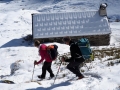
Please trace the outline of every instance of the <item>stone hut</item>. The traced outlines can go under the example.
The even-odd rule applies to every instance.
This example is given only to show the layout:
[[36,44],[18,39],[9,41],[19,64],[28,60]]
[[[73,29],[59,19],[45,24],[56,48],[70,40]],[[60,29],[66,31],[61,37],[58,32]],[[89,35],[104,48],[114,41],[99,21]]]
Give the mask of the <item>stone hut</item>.
[[42,42],[62,42],[62,37],[66,36],[70,36],[72,39],[77,40],[81,38],[81,37],[85,37],[88,38],[92,46],[96,46],[109,45],[110,40],[110,36],[111,32],[107,16],[106,10],[107,4],[105,7],[105,4],[101,4],[99,10],[95,11],[76,12],[68,12],[50,13],[37,13],[32,14],[32,35],[34,40],[38,39],[39,40]]

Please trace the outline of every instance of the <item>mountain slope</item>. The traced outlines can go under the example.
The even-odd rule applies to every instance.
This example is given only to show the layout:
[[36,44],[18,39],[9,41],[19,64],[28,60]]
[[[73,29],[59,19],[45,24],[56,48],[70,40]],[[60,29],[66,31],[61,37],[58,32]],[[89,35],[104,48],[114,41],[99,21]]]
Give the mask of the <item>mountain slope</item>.
[[[61,12],[78,11],[97,10],[99,9],[99,5],[103,2],[107,2],[108,4],[108,15],[114,19],[119,17],[120,16],[119,12],[120,5],[119,7],[120,1],[118,0],[1,0],[0,3],[0,63],[0,74],[1,80],[5,79],[14,81],[17,84],[11,84],[0,83],[1,90],[61,90],[59,89],[68,90],[119,90],[120,84],[119,76],[120,76],[119,64],[115,64],[114,66],[107,66],[108,61],[104,61],[107,59],[99,60],[101,59],[96,59],[95,61],[91,63],[92,67],[89,71],[88,71],[86,67],[81,68],[85,71],[83,74],[88,77],[78,81],[67,81],[71,78],[75,77],[76,76],[66,69],[64,65],[61,66],[60,71],[58,77],[63,76],[67,76],[60,79],[56,79],[55,85],[52,85],[52,84],[54,80],[51,80],[41,81],[42,86],[34,82],[29,83],[25,83],[26,81],[30,81],[32,79],[33,69],[33,64],[34,60],[39,60],[40,58],[38,55],[38,50],[33,45],[33,43],[27,42],[22,39],[27,35],[32,33],[32,22],[31,15],[32,13],[53,12]],[[112,47],[120,47],[120,34],[119,36],[120,30],[120,23],[118,22],[111,22],[110,25],[112,31],[111,38],[111,43],[110,45],[105,47],[105,48]],[[21,60],[19,69],[12,75],[9,74],[11,74],[11,70],[10,68],[11,64],[19,60]],[[64,53],[69,52],[69,46],[65,45],[66,44],[55,43],[59,46],[58,50],[60,54]],[[37,79],[37,75],[41,74],[42,63],[41,65],[35,67],[35,71],[33,77],[34,80]],[[54,74],[56,74],[58,69],[58,65],[54,64],[54,61],[52,67]],[[49,43],[45,45],[52,44],[54,44],[53,43]],[[90,62],[86,65],[90,66]],[[49,75],[47,72],[47,77],[48,79]],[[98,48],[103,48],[101,47],[95,47]]]

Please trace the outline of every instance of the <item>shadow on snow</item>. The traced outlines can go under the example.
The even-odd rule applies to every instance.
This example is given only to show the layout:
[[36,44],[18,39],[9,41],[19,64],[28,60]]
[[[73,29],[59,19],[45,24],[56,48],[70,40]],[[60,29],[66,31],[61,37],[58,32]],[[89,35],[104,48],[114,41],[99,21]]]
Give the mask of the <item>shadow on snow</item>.
[[[19,1],[24,2],[28,2],[32,4],[39,3],[45,3],[51,0],[19,0]],[[15,1],[13,0],[0,0],[0,3],[8,3],[12,1]],[[50,1],[54,3],[58,3],[64,0],[52,0]]]
[[12,0],[0,0],[0,3],[4,3],[14,1]]
[[13,47],[25,46],[29,46],[32,47],[33,45],[32,46],[32,41],[26,41],[22,38],[18,39],[12,39],[11,41],[7,42],[3,45],[0,47],[0,48]]
[[84,75],[93,77],[97,79],[102,79],[102,78],[99,74],[95,73],[84,73]]
[[46,88],[42,87],[40,87],[32,89],[26,89],[29,90],[51,90],[55,88],[63,86],[67,86],[71,84],[69,81],[70,80],[63,82],[62,82],[58,84],[55,84],[51,86]]
[[[49,1],[49,0],[18,0],[18,1],[21,1],[21,2],[26,2],[26,1],[31,3],[40,3],[41,2]],[[0,3],[8,3],[12,1],[15,1],[15,0],[0,0]],[[17,0],[16,0],[17,1]]]

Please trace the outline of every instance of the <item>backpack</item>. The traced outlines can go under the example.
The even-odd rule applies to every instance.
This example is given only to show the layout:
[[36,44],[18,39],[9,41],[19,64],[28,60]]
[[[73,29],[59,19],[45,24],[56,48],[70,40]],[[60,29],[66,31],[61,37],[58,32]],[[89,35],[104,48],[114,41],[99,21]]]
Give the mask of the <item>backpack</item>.
[[47,45],[47,50],[49,55],[50,55],[51,60],[55,60],[57,57],[58,53],[57,48],[58,50],[58,46],[56,45],[49,45],[48,47]]
[[91,51],[89,40],[86,38],[83,38],[79,39],[76,43],[80,49],[81,52],[84,59],[87,60],[85,59],[90,59],[90,57],[93,61],[93,57],[92,50]]

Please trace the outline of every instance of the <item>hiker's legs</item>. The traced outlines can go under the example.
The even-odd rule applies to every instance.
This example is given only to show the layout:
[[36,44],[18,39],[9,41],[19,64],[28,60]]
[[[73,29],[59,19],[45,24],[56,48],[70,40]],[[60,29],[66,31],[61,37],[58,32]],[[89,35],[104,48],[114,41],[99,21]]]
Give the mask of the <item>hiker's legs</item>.
[[75,73],[77,77],[83,76],[80,71],[78,66],[76,67],[75,68]]
[[83,62],[81,63],[77,66],[75,66],[75,70],[79,72],[81,67],[83,66]]
[[83,75],[80,73],[79,66],[80,63],[78,62],[71,62],[67,65],[67,69],[68,69],[75,74],[77,75],[75,76],[79,76],[78,77]]
[[47,66],[48,68],[47,62],[44,62],[43,66],[42,67],[42,71],[41,78],[45,78],[46,74]]
[[53,70],[52,72],[51,66],[52,62],[47,62],[48,65],[47,70],[50,74],[50,77],[54,77]]

